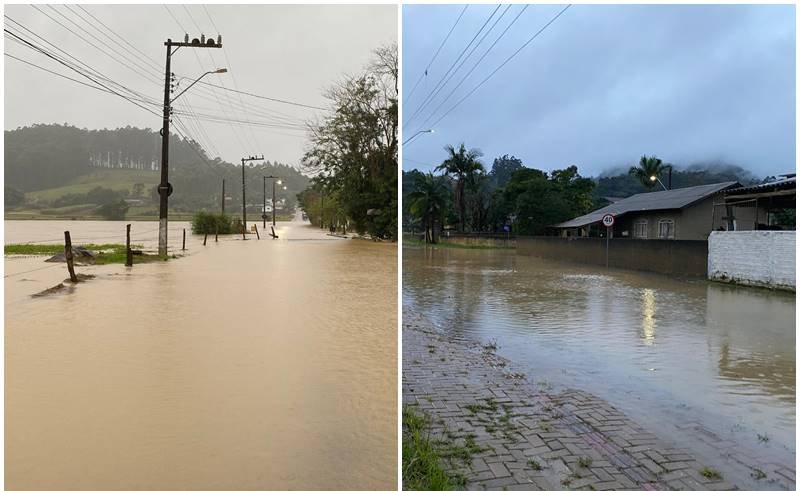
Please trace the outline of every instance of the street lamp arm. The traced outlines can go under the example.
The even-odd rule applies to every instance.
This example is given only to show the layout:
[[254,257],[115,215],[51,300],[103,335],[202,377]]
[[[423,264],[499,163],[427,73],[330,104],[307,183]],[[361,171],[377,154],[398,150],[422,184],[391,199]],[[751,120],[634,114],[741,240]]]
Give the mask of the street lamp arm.
[[226,73],[227,69],[223,68],[218,70],[210,71],[206,72],[196,79],[188,86],[170,100],[170,105],[176,100],[184,93],[189,90],[192,86],[199,82],[202,78],[209,74]]
[[403,142],[403,145],[407,144],[419,135],[425,133],[433,133],[434,131],[433,129],[429,129],[427,130],[420,130],[410,137]]

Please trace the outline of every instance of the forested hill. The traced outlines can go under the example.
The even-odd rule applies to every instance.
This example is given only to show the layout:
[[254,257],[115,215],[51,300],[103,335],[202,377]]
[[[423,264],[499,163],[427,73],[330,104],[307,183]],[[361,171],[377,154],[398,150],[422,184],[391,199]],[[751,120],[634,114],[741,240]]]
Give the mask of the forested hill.
[[[87,130],[64,124],[41,124],[5,131],[4,165],[6,194],[25,195],[24,201],[14,205],[38,207],[53,207],[81,203],[80,192],[86,193],[87,187],[95,185],[113,190],[122,198],[141,198],[146,202],[155,196],[155,185],[158,181],[161,146],[161,138],[156,130],[129,127],[113,129]],[[241,205],[241,166],[208,157],[203,149],[195,142],[171,134],[170,143],[170,181],[176,190],[171,198],[171,207],[188,211],[219,206],[222,179],[226,179],[230,207]],[[261,200],[263,175],[276,175],[282,177],[287,190],[278,189],[290,205],[294,203],[296,194],[308,187],[309,179],[291,166],[268,161],[247,171],[248,203]]]
[[[672,175],[672,188],[679,188],[730,181],[737,181],[744,185],[755,184],[764,179],[755,176],[750,172],[738,166],[717,162],[710,163],[698,163],[683,167],[675,166]],[[602,173],[596,180],[597,184],[594,190],[594,197],[600,200],[611,197],[624,198],[639,193],[651,191],[658,191],[660,187],[648,189],[635,177],[628,174],[628,168],[620,168]],[[668,184],[666,172],[661,178],[665,185]]]

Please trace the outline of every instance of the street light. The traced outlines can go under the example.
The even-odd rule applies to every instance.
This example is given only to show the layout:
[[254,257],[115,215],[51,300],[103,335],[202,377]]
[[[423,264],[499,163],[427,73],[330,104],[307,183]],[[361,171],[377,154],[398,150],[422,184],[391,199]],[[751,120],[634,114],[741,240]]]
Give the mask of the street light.
[[174,101],[194,85],[207,75],[212,74],[220,74],[227,73],[227,68],[220,68],[213,71],[206,72],[196,79],[188,86],[176,96],[170,100],[170,103],[174,102]]
[[657,181],[662,187],[666,192],[668,189],[655,174],[650,176],[650,180],[651,182],[655,182]]
[[434,133],[434,129],[428,129],[426,130],[421,130],[419,131],[403,142],[403,146],[404,145],[408,143],[419,135],[425,133]]
[[[276,223],[276,219],[275,212],[276,214],[275,205],[275,189],[276,183],[281,186],[282,182],[277,176],[263,176],[265,182],[267,178],[268,179],[272,179],[272,226],[274,227]],[[283,188],[286,189],[286,187]]]

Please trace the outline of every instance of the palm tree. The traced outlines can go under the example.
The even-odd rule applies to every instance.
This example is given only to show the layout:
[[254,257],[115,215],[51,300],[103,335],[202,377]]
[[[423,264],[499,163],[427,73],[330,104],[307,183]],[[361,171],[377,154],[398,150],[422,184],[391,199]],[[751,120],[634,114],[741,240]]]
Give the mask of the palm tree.
[[447,145],[445,149],[448,153],[448,158],[443,163],[436,167],[437,171],[442,170],[445,174],[456,177],[456,199],[459,211],[459,232],[463,232],[465,223],[466,207],[464,196],[464,190],[467,179],[477,172],[483,172],[484,168],[479,159],[483,154],[479,149],[466,149],[462,142],[457,150],[451,145]]
[[409,193],[410,211],[412,215],[420,219],[425,229],[425,243],[436,243],[436,234],[437,220],[441,223],[447,207],[450,191],[447,179],[442,176],[436,176],[431,172],[424,174],[418,174],[413,185],[413,191]]
[[655,155],[651,156],[643,155],[640,159],[638,166],[632,166],[629,170],[629,174],[637,178],[646,188],[650,189],[656,185],[656,180],[651,178],[653,176],[660,177],[666,166],[663,164],[662,160],[656,157]]

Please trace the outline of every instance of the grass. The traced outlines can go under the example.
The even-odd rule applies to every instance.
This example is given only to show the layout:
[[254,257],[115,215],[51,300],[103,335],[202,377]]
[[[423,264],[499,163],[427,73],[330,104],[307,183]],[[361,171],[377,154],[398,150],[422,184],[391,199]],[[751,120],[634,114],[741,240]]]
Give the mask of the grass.
[[582,456],[578,458],[577,463],[579,467],[583,468],[587,468],[591,467],[592,463],[593,462],[591,458],[583,456]]
[[750,474],[753,479],[758,480],[764,479],[768,476],[767,475],[764,471],[758,468],[753,468],[753,472]]
[[703,467],[699,473],[704,477],[708,479],[717,480],[722,479],[721,473],[717,470],[713,468],[707,467]]
[[423,241],[406,235],[403,238],[403,245],[414,246],[423,246],[435,248],[464,249],[514,249],[514,246],[496,245],[465,244],[451,242],[441,241],[435,244],[426,243]]
[[453,453],[453,450],[442,452],[443,442],[430,438],[430,420],[411,406],[404,406],[402,414],[403,435],[402,448],[402,460],[403,488],[408,490],[417,491],[427,490],[436,491],[450,491],[465,484],[462,476],[449,475],[442,466],[442,461],[446,453]]
[[159,172],[131,169],[99,169],[94,172],[74,179],[63,186],[25,193],[27,197],[34,199],[53,200],[70,193],[75,194],[84,194],[96,187],[100,186],[118,191],[126,190],[131,191],[135,183],[140,182],[151,188],[160,182],[160,176]]
[[[109,264],[121,264],[125,262],[126,258],[126,248],[124,244],[87,244],[79,246],[97,253],[95,257],[94,264],[100,265]],[[4,255],[11,255],[16,254],[21,255],[45,255],[49,256],[64,252],[64,246],[59,244],[13,244],[4,246]],[[156,261],[161,259],[158,255],[148,254],[133,254],[133,263],[139,263]],[[135,247],[142,247],[132,245],[132,249]]]

